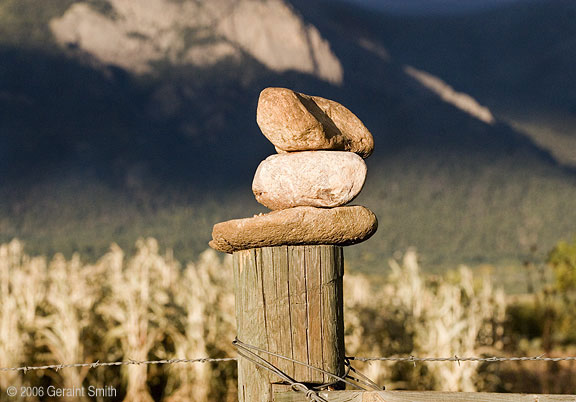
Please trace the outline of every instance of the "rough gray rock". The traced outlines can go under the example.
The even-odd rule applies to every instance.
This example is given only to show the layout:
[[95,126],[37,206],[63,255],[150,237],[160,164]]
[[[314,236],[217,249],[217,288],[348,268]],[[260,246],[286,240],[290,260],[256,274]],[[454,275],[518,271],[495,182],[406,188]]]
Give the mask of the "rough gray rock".
[[313,150],[342,150],[356,153],[365,159],[373,152],[374,144],[372,135],[360,120],[350,110],[338,103],[321,97],[304,95],[285,88],[265,88],[260,95],[257,110],[257,122],[265,136],[274,144],[276,148],[287,152]]
[[361,157],[351,152],[333,151],[308,151],[278,154],[270,156],[259,165],[253,181],[252,188],[258,202],[273,210],[285,209],[299,206],[332,207],[341,206],[349,202],[357,196],[361,190],[365,181],[367,170],[366,165]]
[[[160,61],[176,65],[190,65],[206,68],[223,61],[241,62],[243,54],[248,54],[273,71],[281,72],[291,70],[312,75],[335,84],[342,83],[343,73],[342,65],[316,27],[304,21],[286,0],[221,0],[199,1],[149,0],[100,0],[102,4],[109,7],[110,13],[102,13],[92,6],[94,2],[74,2],[62,16],[53,18],[50,22],[50,28],[55,39],[63,47],[73,45],[102,63],[117,66],[137,74],[154,73],[154,63]],[[184,32],[194,32],[194,40],[191,44]]]
[[309,207],[299,207],[276,211],[270,213],[249,218],[232,220],[216,224],[213,229],[213,240],[208,244],[214,249],[228,253],[245,249],[283,245],[312,245],[316,244],[339,245],[347,245],[359,243],[367,239],[374,234],[377,229],[377,220],[375,215],[367,208],[360,206],[346,206],[328,209]]

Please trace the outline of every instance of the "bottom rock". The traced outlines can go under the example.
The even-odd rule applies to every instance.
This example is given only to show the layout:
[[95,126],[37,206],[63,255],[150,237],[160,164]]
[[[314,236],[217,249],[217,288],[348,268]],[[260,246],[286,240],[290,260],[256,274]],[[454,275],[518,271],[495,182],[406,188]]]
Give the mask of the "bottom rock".
[[270,213],[249,218],[232,220],[216,224],[213,229],[213,240],[208,244],[214,249],[228,253],[245,249],[283,245],[302,245],[306,244],[347,245],[359,243],[369,238],[377,230],[377,220],[375,215],[368,209],[362,206],[346,206],[326,209],[311,207],[298,207],[275,211]]

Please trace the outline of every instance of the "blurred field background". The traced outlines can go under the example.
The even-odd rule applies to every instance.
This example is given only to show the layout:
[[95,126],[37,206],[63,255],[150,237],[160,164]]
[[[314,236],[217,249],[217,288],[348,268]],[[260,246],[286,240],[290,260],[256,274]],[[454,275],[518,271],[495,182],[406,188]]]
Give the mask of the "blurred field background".
[[[570,0],[469,1],[465,2],[418,1],[234,0],[150,0],[135,2],[119,0],[0,0],[0,232],[2,277],[0,346],[2,367],[33,363],[230,355],[233,326],[228,259],[206,250],[213,223],[267,211],[255,201],[249,187],[258,163],[275,150],[255,125],[257,94],[267,86],[281,86],[339,101],[360,117],[375,136],[376,150],[368,163],[368,180],[356,203],[368,206],[379,217],[379,231],[366,243],[346,249],[348,355],[574,354],[576,193],[576,5]],[[421,364],[369,364],[363,369],[390,388],[535,392],[576,392],[569,382],[574,365],[525,362],[493,365]],[[33,384],[120,384],[129,400],[169,398],[176,400],[193,388],[210,400],[234,399],[234,364],[141,368],[29,373],[25,376],[0,374],[0,389],[14,381]]]
[[[214,250],[204,251],[196,262],[181,266],[170,252],[163,253],[153,238],[138,240],[134,256],[128,257],[116,244],[94,264],[84,264],[78,254],[69,259],[59,254],[50,259],[29,256],[17,240],[0,246],[0,304],[2,311],[0,322],[0,367],[13,367],[71,362],[82,363],[135,360],[234,356],[231,340],[235,337],[234,296],[230,277],[231,257],[220,258]],[[493,283],[489,272],[475,274],[463,265],[440,275],[423,274],[415,250],[409,250],[399,259],[390,259],[391,274],[376,280],[363,274],[347,273],[345,283],[346,354],[350,356],[370,357],[377,356],[527,356],[563,356],[575,353],[576,324],[573,312],[576,295],[575,259],[576,243],[560,245],[549,258],[555,277],[538,291],[521,297],[508,295]],[[52,385],[71,388],[87,384],[98,387],[112,386],[118,390],[117,400],[139,401],[236,400],[235,362],[164,365],[142,365],[19,372],[1,372],[0,387]],[[564,393],[573,392],[574,362],[438,363],[383,362],[352,364],[388,389]]]

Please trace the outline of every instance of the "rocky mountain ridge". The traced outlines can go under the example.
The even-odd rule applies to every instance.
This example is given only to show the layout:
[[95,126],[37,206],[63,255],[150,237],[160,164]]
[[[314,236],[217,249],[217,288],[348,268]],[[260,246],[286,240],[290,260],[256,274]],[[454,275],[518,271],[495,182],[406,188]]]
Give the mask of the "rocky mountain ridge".
[[162,0],[144,0],[135,2],[128,0],[106,0],[110,10],[106,13],[100,12],[84,1],[73,3],[62,16],[50,20],[50,28],[59,44],[65,47],[78,48],[92,56],[102,63],[118,66],[136,74],[153,72],[153,64],[165,60],[173,65],[189,65],[208,68],[226,59],[239,63],[244,53],[254,58],[273,71],[280,72],[291,70],[309,74],[338,85],[343,79],[342,66],[327,42],[316,28],[302,19],[289,4],[282,0],[212,0],[207,2]]
[[[76,251],[99,256],[113,240],[129,248],[139,236],[154,235],[185,258],[205,249],[213,223],[262,210],[245,196],[259,161],[275,151],[261,134],[254,118],[258,96],[264,87],[284,87],[338,101],[356,114],[374,134],[375,152],[368,162],[367,187],[357,200],[375,212],[383,228],[365,245],[349,248],[350,261],[360,261],[364,269],[375,269],[395,251],[414,245],[435,263],[462,262],[481,263],[526,258],[535,245],[544,251],[559,239],[573,234],[575,177],[559,165],[550,151],[504,120],[501,110],[484,93],[498,87],[497,99],[514,106],[522,97],[506,98],[508,87],[562,94],[557,103],[570,104],[570,84],[546,85],[532,80],[530,86],[521,85],[525,72],[536,77],[539,70],[526,57],[524,66],[510,62],[503,69],[497,60],[514,61],[509,47],[493,40],[493,36],[507,38],[506,24],[525,26],[514,19],[516,9],[498,19],[497,29],[484,44],[473,40],[495,16],[480,21],[400,19],[335,1],[309,0],[250,0],[202,2],[187,1],[53,0],[38,7],[37,0],[6,0],[0,6],[0,171],[4,180],[0,188],[0,242],[16,237],[29,241],[38,252]],[[532,35],[522,51],[546,65],[531,49],[548,46],[555,36],[538,43],[544,33]],[[553,63],[545,82],[560,83],[572,73],[556,69],[561,63]],[[553,16],[564,11],[543,3]],[[570,21],[554,26],[565,32]],[[490,46],[496,46],[500,53],[494,56]],[[226,4],[236,11],[225,14]],[[167,17],[154,16],[165,9]]]

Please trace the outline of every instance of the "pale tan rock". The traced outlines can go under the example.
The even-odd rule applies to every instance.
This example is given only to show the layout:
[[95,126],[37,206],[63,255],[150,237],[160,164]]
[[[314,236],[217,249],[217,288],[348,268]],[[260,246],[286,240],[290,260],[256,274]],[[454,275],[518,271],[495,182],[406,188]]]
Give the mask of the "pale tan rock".
[[356,153],[337,151],[305,151],[272,155],[261,162],[256,172],[252,186],[253,192],[258,202],[273,210],[287,209],[298,206],[335,207],[346,204],[355,198],[361,190],[365,181],[367,170],[365,162]]
[[377,220],[375,215],[367,208],[360,206],[346,206],[328,209],[309,207],[299,207],[276,211],[270,213],[249,218],[232,220],[216,224],[213,229],[213,240],[208,244],[214,249],[228,253],[245,249],[283,245],[310,245],[317,244],[340,245],[349,245],[359,243],[367,239],[374,234],[377,229]]
[[[239,62],[248,54],[270,69],[277,72],[296,71],[336,84],[343,83],[343,69],[340,61],[331,49],[331,45],[320,33],[317,28],[303,19],[286,0],[221,0],[199,1],[149,0],[106,0],[111,12],[106,13],[100,12],[87,1],[74,3],[60,16],[51,19],[49,25],[56,42],[63,47],[73,46],[82,50],[80,57],[91,56],[90,60],[117,66],[137,74],[146,74],[154,71],[154,64],[161,60],[176,66],[189,65],[206,68],[221,62]],[[188,30],[194,32],[194,43],[189,43],[185,34]]]
[[285,88],[265,88],[260,95],[257,110],[257,122],[263,133],[277,148],[287,152],[313,150],[342,150],[356,153],[364,158],[370,156],[374,147],[374,142],[371,134],[358,117],[345,107],[338,103],[321,97],[304,95]]

